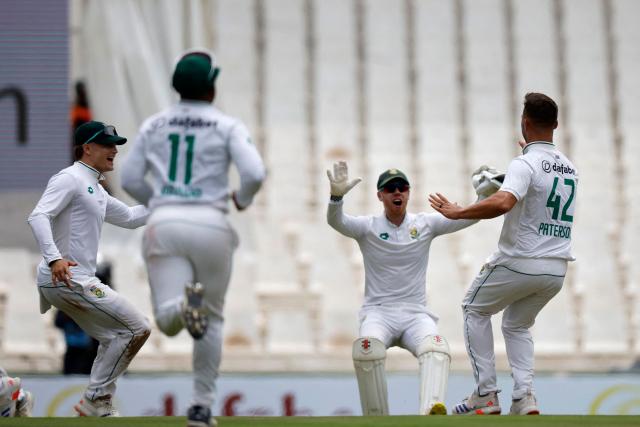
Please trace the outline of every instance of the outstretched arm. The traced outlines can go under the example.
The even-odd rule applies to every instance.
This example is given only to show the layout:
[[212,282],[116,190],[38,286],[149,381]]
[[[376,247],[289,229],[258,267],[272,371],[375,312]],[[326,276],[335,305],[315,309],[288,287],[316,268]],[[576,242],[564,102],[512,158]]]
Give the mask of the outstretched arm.
[[327,221],[330,226],[343,235],[356,239],[360,238],[367,231],[369,220],[367,217],[359,216],[355,217],[343,213],[343,200],[339,201],[330,201],[328,206],[327,215]]
[[330,226],[347,237],[358,238],[366,232],[368,221],[367,217],[355,217],[347,215],[343,213],[343,196],[362,180],[360,177],[350,181],[348,177],[348,165],[344,160],[333,164],[333,173],[327,169],[327,174],[330,184],[330,193],[331,197],[327,212],[327,220]]
[[148,218],[150,213],[145,206],[141,205],[130,207],[121,201],[111,196],[107,196],[107,204],[105,217],[105,221],[111,224],[125,228],[133,229],[141,226],[145,224]]
[[[483,166],[476,171],[473,177],[474,187],[481,199],[476,203],[466,207],[461,207],[451,202],[443,195],[439,193],[429,195],[429,201],[432,207],[446,217],[452,219],[487,219],[494,218],[509,212],[524,195],[532,179],[533,169],[520,156],[510,162],[505,178],[499,179],[500,173],[494,169]],[[499,190],[483,200],[482,196],[500,188]],[[484,188],[491,190],[486,192],[480,191]],[[478,178],[476,186],[476,174],[479,174]]]
[[459,231],[472,225],[477,223],[479,220],[470,220],[466,219],[454,220],[448,218],[438,213],[432,213],[428,215],[430,219],[432,229],[435,236],[452,233]]
[[516,198],[512,193],[504,191],[498,191],[489,197],[476,203],[466,207],[462,207],[449,201],[445,196],[439,193],[429,195],[429,200],[431,207],[444,216],[450,219],[487,219],[494,218],[510,211],[517,202]]

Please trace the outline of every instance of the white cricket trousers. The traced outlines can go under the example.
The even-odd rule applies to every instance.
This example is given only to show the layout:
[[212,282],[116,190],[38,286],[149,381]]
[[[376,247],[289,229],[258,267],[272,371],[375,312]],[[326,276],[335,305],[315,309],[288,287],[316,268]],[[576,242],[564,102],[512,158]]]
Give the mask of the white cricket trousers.
[[56,285],[51,284],[38,286],[41,296],[50,304],[56,307],[68,315],[89,335],[100,342],[92,368],[88,385],[84,396],[90,400],[109,395],[114,396],[117,378],[124,372],[149,336],[151,331],[151,325],[147,318],[132,304],[122,296],[96,278],[91,284],[83,286],[72,281],[72,289],[60,283]]
[[221,357],[224,301],[230,279],[233,255],[238,243],[237,235],[228,222],[225,214],[209,206],[197,205],[171,205],[156,208],[149,219],[144,233],[143,252],[151,288],[154,316],[159,329],[168,336],[174,336],[184,328],[181,312],[186,282],[200,282],[204,288],[204,298],[209,317],[209,324],[206,334],[199,340],[194,340],[193,360],[194,386],[191,405],[213,406],[216,395],[216,385]]
[[534,323],[536,317],[542,308],[561,290],[567,267],[567,261],[558,259],[512,259],[485,264],[463,298],[464,338],[477,386],[477,391],[482,395],[497,390],[494,345],[491,322],[491,316],[503,310],[502,331],[514,383],[512,398],[517,399],[524,397],[529,390],[533,392],[534,362],[534,343],[529,329]]
[[359,314],[360,322],[359,337],[373,337],[384,343],[385,347],[398,346],[408,350],[416,357],[419,344],[428,336],[438,334],[437,322],[438,317],[421,304],[399,303],[391,304],[385,304],[366,306],[361,309]]

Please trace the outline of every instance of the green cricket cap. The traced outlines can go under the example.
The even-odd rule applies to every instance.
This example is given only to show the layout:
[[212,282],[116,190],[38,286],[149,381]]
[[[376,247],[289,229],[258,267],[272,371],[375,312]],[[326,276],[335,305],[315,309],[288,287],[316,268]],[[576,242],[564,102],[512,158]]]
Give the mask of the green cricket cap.
[[215,66],[215,62],[213,56],[205,52],[192,52],[186,54],[177,62],[172,79],[172,85],[177,92],[184,96],[198,96],[213,87],[215,80],[219,73],[219,68]]
[[112,144],[121,145],[127,142],[127,139],[118,135],[114,126],[105,124],[105,123],[97,121],[90,121],[83,124],[77,128],[74,134],[74,145],[83,145],[91,142],[101,144]]
[[410,184],[405,174],[401,171],[397,169],[393,168],[385,171],[379,176],[377,183],[377,189],[380,190],[389,182],[396,179],[400,179],[408,184]]

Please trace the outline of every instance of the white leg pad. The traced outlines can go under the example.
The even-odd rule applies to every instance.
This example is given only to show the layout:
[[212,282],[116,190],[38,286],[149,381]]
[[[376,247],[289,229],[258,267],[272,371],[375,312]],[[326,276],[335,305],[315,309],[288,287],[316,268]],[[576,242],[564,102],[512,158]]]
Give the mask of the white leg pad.
[[386,349],[385,345],[379,340],[371,337],[362,337],[354,340],[352,354],[358,385],[363,415],[388,415],[388,399],[386,378],[385,371]]
[[424,415],[428,415],[434,403],[444,403],[445,399],[451,359],[450,354],[449,346],[445,338],[440,335],[430,335],[418,346],[418,357],[420,368],[420,414]]

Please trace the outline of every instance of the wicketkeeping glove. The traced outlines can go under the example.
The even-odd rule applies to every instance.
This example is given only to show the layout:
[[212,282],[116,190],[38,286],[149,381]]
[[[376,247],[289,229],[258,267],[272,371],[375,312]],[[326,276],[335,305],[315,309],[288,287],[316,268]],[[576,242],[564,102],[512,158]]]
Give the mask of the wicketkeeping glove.
[[483,199],[490,196],[499,190],[505,178],[505,174],[499,171],[492,166],[482,165],[472,173],[472,184],[476,193],[480,199]]
[[362,181],[361,177],[353,180],[349,181],[348,176],[348,167],[346,161],[340,161],[333,164],[333,175],[330,170],[327,170],[327,174],[330,184],[330,192],[331,196],[340,197],[344,196],[347,193],[356,185]]

